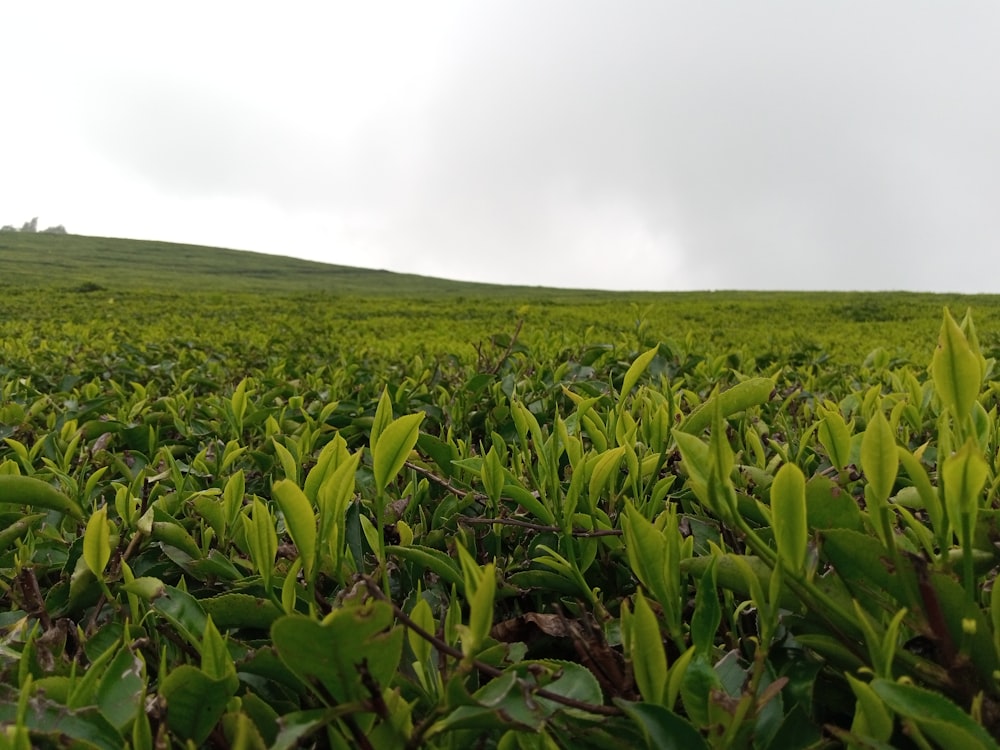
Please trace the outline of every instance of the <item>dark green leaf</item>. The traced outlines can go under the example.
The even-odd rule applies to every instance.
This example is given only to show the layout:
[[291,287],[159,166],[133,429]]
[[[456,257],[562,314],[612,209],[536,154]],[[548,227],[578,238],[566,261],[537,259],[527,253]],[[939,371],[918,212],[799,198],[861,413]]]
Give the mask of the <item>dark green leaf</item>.
[[661,706],[648,703],[635,703],[616,698],[615,703],[623,710],[628,717],[640,727],[646,739],[646,745],[649,750],[697,750],[701,748],[707,750],[709,746],[704,738],[690,722]]

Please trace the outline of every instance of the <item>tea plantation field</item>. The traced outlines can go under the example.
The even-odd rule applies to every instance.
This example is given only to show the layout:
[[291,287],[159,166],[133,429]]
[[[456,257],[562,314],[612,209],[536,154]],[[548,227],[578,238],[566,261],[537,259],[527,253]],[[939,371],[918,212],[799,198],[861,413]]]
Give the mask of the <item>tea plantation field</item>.
[[897,293],[614,293],[468,284],[215,249],[101,238],[0,234],[0,748],[60,747],[377,748],[997,748],[1000,735],[1000,596],[993,593],[998,554],[1000,298]]

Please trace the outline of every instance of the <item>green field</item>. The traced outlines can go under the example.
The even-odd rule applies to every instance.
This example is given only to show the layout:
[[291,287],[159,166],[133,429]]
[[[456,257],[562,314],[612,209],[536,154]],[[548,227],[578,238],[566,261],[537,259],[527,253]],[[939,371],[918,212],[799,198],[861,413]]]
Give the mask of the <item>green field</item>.
[[1000,598],[991,592],[998,563],[996,356],[1000,350],[1000,298],[901,293],[618,293],[470,284],[211,248],[64,235],[3,233],[0,247],[0,747],[331,747],[414,748],[693,747],[995,747],[1000,724]]

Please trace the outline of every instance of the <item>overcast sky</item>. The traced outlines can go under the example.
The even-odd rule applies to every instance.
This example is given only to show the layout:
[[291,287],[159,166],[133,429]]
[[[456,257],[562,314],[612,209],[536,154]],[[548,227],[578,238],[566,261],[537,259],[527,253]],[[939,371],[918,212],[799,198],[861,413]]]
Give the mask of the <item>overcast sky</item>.
[[614,1],[565,0],[437,2],[5,2],[0,9],[0,224],[17,224],[39,215],[39,228],[62,223],[72,233],[190,242],[466,280],[609,289],[895,289],[1000,293],[1000,3],[848,0]]

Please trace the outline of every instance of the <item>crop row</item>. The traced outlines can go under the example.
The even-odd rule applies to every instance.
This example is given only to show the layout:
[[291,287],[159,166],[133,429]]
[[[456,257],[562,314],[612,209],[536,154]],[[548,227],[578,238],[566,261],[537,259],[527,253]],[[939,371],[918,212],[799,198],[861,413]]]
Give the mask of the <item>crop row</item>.
[[[0,381],[0,577],[4,607],[0,622],[0,720],[10,747],[72,739],[85,746],[354,747],[653,747],[994,746],[1000,727],[1000,599],[990,592],[996,567],[997,432],[994,362],[970,318],[939,321],[933,358],[879,348],[855,366],[835,365],[825,347],[775,339],[770,353],[690,335],[656,342],[665,325],[636,307],[615,331],[584,330],[547,342],[530,306],[478,322],[507,330],[491,337],[471,329],[462,352],[388,323],[380,350],[369,337],[387,315],[412,316],[421,305],[357,305],[365,334],[331,329],[328,311],[310,317],[307,298],[246,307],[200,306],[190,321],[151,302],[147,315],[95,314],[88,324],[23,311],[22,336],[5,339]],[[233,326],[267,313],[268,325]],[[121,338],[132,319],[134,342]]]

